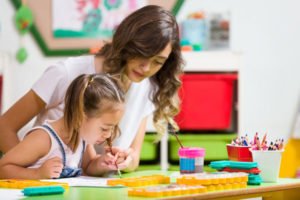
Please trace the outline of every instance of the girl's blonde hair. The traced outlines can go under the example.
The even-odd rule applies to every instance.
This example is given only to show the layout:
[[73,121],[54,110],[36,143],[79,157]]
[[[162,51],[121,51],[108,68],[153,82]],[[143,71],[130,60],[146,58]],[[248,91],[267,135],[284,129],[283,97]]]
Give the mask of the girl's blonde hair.
[[[79,143],[79,131],[82,122],[85,116],[88,118],[98,117],[102,114],[108,111],[116,110],[119,108],[116,104],[123,104],[125,100],[125,94],[115,79],[114,79],[109,75],[99,74],[95,74],[89,75],[83,74],[74,79],[68,88],[65,99],[64,122],[68,132],[70,133],[69,138],[69,145],[74,152],[77,148]],[[119,131],[118,126],[113,128],[112,139],[114,139],[118,135]]]

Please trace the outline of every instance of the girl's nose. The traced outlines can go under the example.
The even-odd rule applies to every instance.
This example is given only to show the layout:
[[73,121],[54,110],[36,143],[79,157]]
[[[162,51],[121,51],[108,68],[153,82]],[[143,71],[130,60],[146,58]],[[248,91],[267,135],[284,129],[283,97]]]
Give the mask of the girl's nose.
[[111,131],[106,131],[108,132],[103,133],[101,137],[106,139],[111,137]]

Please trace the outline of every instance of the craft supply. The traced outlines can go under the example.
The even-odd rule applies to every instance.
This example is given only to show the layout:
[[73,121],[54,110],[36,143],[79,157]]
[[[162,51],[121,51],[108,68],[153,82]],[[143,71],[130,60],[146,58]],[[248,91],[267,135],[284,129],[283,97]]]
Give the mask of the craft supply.
[[199,173],[203,172],[204,159],[205,153],[205,149],[201,148],[193,147],[189,148],[187,147],[185,148],[180,148],[178,152],[180,165],[180,172],[181,174],[192,173]]
[[170,134],[174,135],[181,148],[184,148],[180,140],[179,139],[177,134],[175,130],[171,124],[168,124],[168,130]]
[[134,188],[129,190],[128,193],[129,196],[148,197],[159,197],[178,196],[183,195],[200,194],[206,192],[207,192],[207,188],[200,185],[194,186],[185,185],[179,184],[173,184],[175,183],[167,185],[161,186],[154,186],[142,188]]
[[262,179],[260,175],[258,174],[249,174],[248,176],[248,180],[247,184],[250,185],[260,185],[262,181]]
[[256,167],[259,165],[255,162],[243,162],[231,161],[226,160],[222,161],[215,161],[211,162],[209,166],[214,169],[220,170],[226,167],[237,169],[251,169]]
[[257,167],[249,169],[242,169],[232,168],[226,167],[224,168],[220,171],[231,172],[244,172],[250,174],[259,174],[261,172],[260,169],[257,168]]
[[253,160],[258,163],[259,168],[261,171],[261,173],[260,174],[263,181],[264,182],[277,182],[278,178],[279,178],[279,174],[281,162],[281,158],[282,156],[283,150],[272,150],[268,151],[258,150],[254,150],[252,149],[251,151],[253,156]]
[[[111,154],[114,155],[113,152],[112,148],[112,144],[111,137],[109,138],[107,138],[107,143],[110,149]],[[116,167],[118,175],[119,175],[119,178],[122,178],[121,172],[118,166],[116,160],[115,163],[114,163]]]
[[112,179],[107,181],[107,185],[114,186],[121,185],[129,187],[134,187],[145,186],[161,184],[169,184],[170,182],[170,177],[162,175],[152,175],[150,176],[132,177],[128,178],[116,179]]
[[45,181],[35,180],[17,179],[3,179],[1,180],[0,181],[0,188],[7,188],[18,189],[22,189],[27,187],[44,186],[53,186],[53,185],[65,187],[63,188],[67,189],[69,188],[69,186],[67,183],[55,182],[56,181],[51,182]]
[[[247,184],[248,179],[248,175],[249,174],[240,172],[234,173],[220,172],[217,172],[213,173],[209,173],[195,174],[183,175],[177,178],[176,183],[180,184],[189,185],[202,185],[208,187],[208,191],[214,190],[218,190],[240,188],[245,188]],[[210,189],[209,186],[214,186]]]
[[60,194],[64,193],[65,189],[61,186],[40,186],[38,187],[30,187],[24,188],[23,192],[25,196],[36,196],[45,195]]
[[227,144],[226,147],[229,160],[236,161],[240,161],[251,162],[252,160],[252,155],[249,149],[250,149],[250,146],[238,146],[230,144]]
[[[240,136],[240,137],[233,140],[232,141],[230,145],[232,146],[243,147],[251,147],[252,150],[282,150],[283,148],[283,144],[284,140],[282,139],[278,139],[274,141],[270,141],[268,146],[267,138],[267,134],[266,132],[262,138],[261,143],[260,140],[258,132],[256,132],[252,141],[249,144],[247,133],[245,137],[244,136]],[[251,161],[250,159],[242,160],[245,158],[235,158],[234,156],[230,155],[230,153],[228,149],[228,144],[227,147],[229,159],[233,160],[246,161]],[[245,150],[239,149],[246,152],[248,150]],[[240,153],[238,152],[237,152],[236,155]],[[234,151],[238,151],[237,149]],[[249,151],[247,154],[249,155]]]

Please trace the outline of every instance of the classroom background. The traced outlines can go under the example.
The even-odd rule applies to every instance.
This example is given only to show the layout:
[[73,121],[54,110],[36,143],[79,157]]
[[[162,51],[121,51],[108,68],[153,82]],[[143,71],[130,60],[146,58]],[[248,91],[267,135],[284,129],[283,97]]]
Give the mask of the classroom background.
[[[202,130],[183,131],[179,136],[185,144],[194,144],[198,141],[209,149],[218,147],[222,157],[218,157],[214,154],[208,155],[207,161],[226,158],[227,154],[224,144],[228,143],[239,134],[253,137],[256,132],[262,134],[266,132],[271,141],[281,137],[287,143],[293,136],[297,136],[297,118],[300,103],[300,81],[298,77],[300,73],[299,47],[300,43],[300,15],[299,10],[300,2],[293,0],[246,0],[242,1],[234,0],[188,0],[184,1],[177,1],[176,16],[181,25],[190,13],[204,12],[208,16],[212,13],[219,13],[227,19],[230,25],[229,32],[228,44],[217,46],[210,49],[203,44],[202,49],[193,51],[185,49],[184,56],[187,60],[190,72],[208,74],[217,72],[222,75],[233,74],[238,76],[232,87],[234,96],[231,103],[232,115],[229,116],[230,124],[227,128],[210,128]],[[67,57],[63,55],[55,56],[45,56],[35,37],[31,33],[20,35],[15,26],[13,20],[16,10],[12,1],[0,1],[0,71],[2,75],[2,103],[1,113],[5,112],[10,106],[26,92],[49,65]],[[176,166],[178,160],[177,152],[172,151],[174,140],[171,135],[158,145],[152,143],[153,139],[153,128],[149,122],[148,131],[143,148],[141,167],[153,166],[166,168]],[[300,156],[296,156],[298,141],[293,139],[286,148],[283,159],[287,165],[285,171],[281,172],[283,176],[294,177],[297,169],[300,165]],[[29,55],[23,63],[15,59],[15,55],[20,47],[25,47]],[[289,155],[286,153],[290,148]]]

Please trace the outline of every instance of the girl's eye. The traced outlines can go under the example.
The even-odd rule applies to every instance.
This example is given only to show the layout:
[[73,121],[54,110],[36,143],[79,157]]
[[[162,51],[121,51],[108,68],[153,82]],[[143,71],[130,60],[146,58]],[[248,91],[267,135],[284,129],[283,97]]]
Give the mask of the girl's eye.
[[100,127],[101,132],[105,132],[109,131],[109,129],[101,128]]

